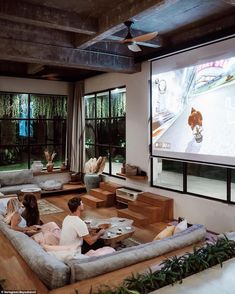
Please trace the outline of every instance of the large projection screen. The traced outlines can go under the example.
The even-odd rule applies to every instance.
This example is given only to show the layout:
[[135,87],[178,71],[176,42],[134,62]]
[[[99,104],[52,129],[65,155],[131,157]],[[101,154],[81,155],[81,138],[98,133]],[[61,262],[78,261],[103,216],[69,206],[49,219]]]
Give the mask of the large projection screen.
[[152,111],[152,155],[160,157],[219,164],[228,166],[235,165],[235,38],[231,38],[226,40],[156,60],[152,61],[152,103],[151,107]]

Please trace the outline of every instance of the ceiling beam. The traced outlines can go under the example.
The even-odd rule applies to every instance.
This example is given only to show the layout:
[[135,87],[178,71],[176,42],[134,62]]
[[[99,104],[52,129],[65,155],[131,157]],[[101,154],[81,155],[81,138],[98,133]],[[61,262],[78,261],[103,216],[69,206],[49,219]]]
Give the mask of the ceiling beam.
[[13,21],[18,22],[34,25],[42,27],[50,28],[67,31],[84,34],[91,35],[95,34],[97,29],[97,21],[95,18],[87,17],[83,17],[76,13],[63,11],[58,9],[43,6],[35,5],[30,4],[23,1],[15,0],[0,0],[0,18]]
[[156,12],[181,0],[137,0],[139,1],[126,0],[111,10],[106,12],[104,16],[99,18],[99,22],[98,31],[94,36],[84,36],[76,39],[76,47],[80,49],[85,49],[89,47],[95,43],[108,37],[125,28],[123,22],[129,19],[133,19],[137,20],[141,18],[147,17],[149,13],[153,13],[154,10]]
[[27,74],[33,75],[38,73],[45,69],[45,68],[43,64],[39,64],[29,63],[27,66]]
[[200,24],[192,28],[182,28],[176,31],[171,32],[171,44],[173,45],[177,44],[177,45],[183,42],[187,42],[198,38],[202,38],[204,36],[215,33],[219,33],[227,30],[231,28],[235,29],[234,13],[230,14],[232,15],[227,15],[223,17],[216,20],[206,22],[208,23]]
[[190,29],[186,27],[173,31],[166,36],[164,34],[164,40],[168,40],[168,46],[160,48],[157,52],[153,52],[148,54],[143,57],[135,57],[136,62],[141,62],[152,59],[162,56],[165,56],[181,52],[189,49],[193,49],[199,46],[206,45],[209,43],[224,39],[230,38],[235,36],[235,31],[234,14],[232,14],[219,19],[195,26]]
[[83,50],[40,44],[0,38],[0,59],[19,62],[38,63],[49,65],[92,70],[107,72],[133,73],[141,71],[141,65],[134,63],[134,59],[130,57],[114,55],[115,54],[108,54],[100,52],[87,51]]
[[31,42],[33,40],[34,43],[53,45],[57,46],[74,48],[74,34],[71,32],[67,32],[59,30],[52,30],[48,28],[41,27],[37,27],[29,24],[17,23],[5,20],[0,19],[0,38],[12,39],[16,39],[18,40]]

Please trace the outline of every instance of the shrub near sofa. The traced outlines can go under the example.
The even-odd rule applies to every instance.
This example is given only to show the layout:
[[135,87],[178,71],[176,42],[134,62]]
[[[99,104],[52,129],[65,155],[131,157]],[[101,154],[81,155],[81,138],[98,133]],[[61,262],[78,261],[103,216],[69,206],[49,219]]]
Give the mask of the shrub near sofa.
[[39,188],[39,187],[35,182],[35,181],[32,170],[21,170],[19,171],[1,171],[0,174],[0,192],[7,195],[9,194],[13,194],[18,193],[23,189],[28,188]]

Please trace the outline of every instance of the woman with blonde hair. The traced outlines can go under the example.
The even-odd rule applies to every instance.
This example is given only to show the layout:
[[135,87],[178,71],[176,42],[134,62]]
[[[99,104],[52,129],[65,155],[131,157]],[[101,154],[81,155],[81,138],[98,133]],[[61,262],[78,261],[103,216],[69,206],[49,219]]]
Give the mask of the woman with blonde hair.
[[35,226],[33,226],[27,227],[26,220],[22,217],[20,213],[22,210],[22,206],[20,202],[17,198],[13,198],[9,200],[7,204],[6,213],[4,220],[7,224],[11,226],[12,229],[31,235],[37,232],[39,228],[38,228]]
[[12,229],[25,233],[30,236],[38,243],[41,245],[58,245],[59,243],[61,229],[59,227],[55,222],[50,222],[40,226],[39,225],[27,226],[26,220],[24,219],[20,213],[21,208],[21,204],[17,198],[13,198],[8,201],[7,206],[7,212],[5,218],[5,222],[10,225]]

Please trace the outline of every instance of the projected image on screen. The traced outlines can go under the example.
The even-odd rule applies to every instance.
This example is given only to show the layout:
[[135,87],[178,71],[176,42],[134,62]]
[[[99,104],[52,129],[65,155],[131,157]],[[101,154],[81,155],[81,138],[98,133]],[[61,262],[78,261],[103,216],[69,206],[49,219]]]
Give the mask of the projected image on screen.
[[[223,164],[235,164],[235,57],[227,59],[216,60],[202,64],[179,69],[172,71],[152,75],[152,150],[154,155],[176,158],[219,163]],[[233,163],[231,161],[231,156],[233,159]]]

